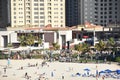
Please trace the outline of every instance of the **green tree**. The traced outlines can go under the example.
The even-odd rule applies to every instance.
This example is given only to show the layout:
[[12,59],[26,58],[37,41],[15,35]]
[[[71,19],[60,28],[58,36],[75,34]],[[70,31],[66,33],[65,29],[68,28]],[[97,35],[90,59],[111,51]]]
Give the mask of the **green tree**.
[[38,38],[38,45],[41,44],[42,44],[42,39],[40,38]]
[[20,46],[26,46],[26,38],[23,34],[22,36],[19,36]]
[[120,57],[116,57],[116,60],[119,64],[120,62]]
[[110,37],[107,44],[112,47],[116,46],[115,45],[115,41],[114,38],[111,37],[111,39]]
[[84,53],[89,52],[90,48],[90,45],[86,43],[82,43],[82,44],[75,45],[75,50],[80,51],[78,52]]
[[26,40],[26,44],[30,46],[34,44],[34,40],[35,40],[33,35],[32,34],[28,34],[26,38],[28,38]]
[[102,40],[100,40],[99,43],[98,42],[95,46],[96,49],[102,53],[103,50],[105,50],[106,46],[105,42]]

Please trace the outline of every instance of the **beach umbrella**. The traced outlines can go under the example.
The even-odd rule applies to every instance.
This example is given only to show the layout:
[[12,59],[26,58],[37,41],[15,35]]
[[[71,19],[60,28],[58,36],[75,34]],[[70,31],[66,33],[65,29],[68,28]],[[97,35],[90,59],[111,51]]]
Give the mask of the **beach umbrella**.
[[101,71],[98,73],[105,73],[105,71]]
[[120,74],[120,70],[116,70],[117,74]]
[[84,71],[90,71],[90,69],[86,68],[85,67]]
[[101,71],[100,70],[99,75],[103,75],[107,72],[104,71]]
[[85,67],[84,71],[87,71],[87,75],[89,75],[89,73],[90,69],[86,68]]
[[108,73],[113,72],[109,69],[106,69],[105,72]]

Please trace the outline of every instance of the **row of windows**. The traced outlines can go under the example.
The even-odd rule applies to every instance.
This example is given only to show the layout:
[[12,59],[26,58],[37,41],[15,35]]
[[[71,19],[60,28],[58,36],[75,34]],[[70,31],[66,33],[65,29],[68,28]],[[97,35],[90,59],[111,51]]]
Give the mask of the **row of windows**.
[[[95,0],[96,2],[100,1],[101,2],[107,2],[107,1],[111,2],[112,0]],[[116,1],[118,0],[113,0],[115,1]]]
[[[33,8],[35,9],[33,10],[38,10],[39,8]],[[40,8],[40,9],[40,10],[44,10],[44,8]]]
[[[108,3],[110,4],[106,3],[103,4],[102,2],[102,4],[96,3],[95,2],[95,6],[99,6],[97,5],[104,6],[110,6],[114,5],[113,3]],[[116,7],[117,5],[117,3],[115,3],[115,5]]]
[[[44,2],[44,0],[39,0],[41,2]],[[34,1],[38,1],[38,0],[34,0]]]
[[[39,0],[41,1],[43,2],[45,0]],[[38,1],[38,0],[34,0],[34,1]],[[58,0],[54,0],[54,1],[58,1]],[[62,0],[60,0],[60,1],[64,1]],[[52,0],[48,0],[50,1]]]
[[[105,7],[103,8],[104,7],[100,8],[100,11],[101,10],[117,10],[119,8],[115,7],[116,8],[108,7],[110,8]],[[95,7],[95,10],[98,10],[99,8],[97,7]]]
[[[35,19],[39,19],[39,16],[34,16]],[[40,19],[44,19],[44,16],[40,16]]]
[[[101,20],[103,18],[117,18],[117,16],[113,16],[111,15],[109,16],[100,16]],[[98,16],[95,16],[95,18],[98,18]]]
[[[35,12],[33,13],[37,15],[38,13],[39,12]],[[41,15],[45,13],[44,12],[40,12]]]
[[[38,3],[34,3],[34,6],[38,6]],[[40,6],[44,6],[44,4],[42,3],[40,3]]]
[[[116,10],[115,12],[110,11],[108,12],[100,12],[100,14],[117,14]],[[95,13],[96,14],[98,14],[97,10]]]

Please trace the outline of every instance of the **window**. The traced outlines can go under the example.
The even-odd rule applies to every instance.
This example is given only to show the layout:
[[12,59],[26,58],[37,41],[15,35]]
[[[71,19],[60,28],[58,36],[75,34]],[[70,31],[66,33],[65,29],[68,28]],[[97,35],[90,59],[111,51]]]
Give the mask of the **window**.
[[104,5],[105,6],[107,6],[106,2]]
[[44,0],[39,0],[42,2],[44,2]]
[[15,6],[16,6],[16,3],[12,4]]
[[38,16],[34,16],[35,19],[38,19]]
[[13,13],[16,14],[16,12]]
[[40,8],[40,10],[44,10],[44,8]]
[[109,10],[112,10],[112,7],[109,7]]
[[117,12],[114,13],[117,14]]
[[44,20],[41,20],[40,23],[44,23]]
[[44,16],[40,16],[40,19],[44,19]]
[[109,11],[109,14],[112,14],[112,11]]
[[40,3],[40,6],[44,6],[44,4],[42,3]]
[[107,12],[104,12],[104,14],[107,14]]
[[38,8],[34,8],[34,10],[38,10]]
[[103,12],[100,13],[103,14]]
[[107,18],[107,16],[104,16],[104,18]]
[[38,6],[38,3],[34,3],[34,6]]
[[60,9],[63,10],[63,8]]
[[16,23],[16,20],[13,22]]
[[14,19],[16,19],[16,16],[14,16]]
[[51,3],[48,3],[48,6],[51,6]]
[[36,23],[38,23],[38,20],[33,21]]
[[114,4],[117,6],[117,3]]
[[103,10],[103,8],[100,9]]
[[40,14],[44,14],[44,12],[40,12]]
[[97,6],[96,8],[95,6],[95,10],[98,10]]
[[117,7],[115,7],[115,10],[117,10]]
[[104,8],[104,10],[107,10],[107,8]]
[[103,16],[100,17],[103,18]]
[[34,14],[38,14],[38,12],[34,12]]
[[13,9],[16,10],[16,8]]
[[104,20],[99,21],[102,23],[103,21]]
[[96,6],[98,6],[98,3],[95,3]]
[[109,6],[112,6],[112,3],[109,3]]
[[109,17],[110,18],[112,18],[111,14]]

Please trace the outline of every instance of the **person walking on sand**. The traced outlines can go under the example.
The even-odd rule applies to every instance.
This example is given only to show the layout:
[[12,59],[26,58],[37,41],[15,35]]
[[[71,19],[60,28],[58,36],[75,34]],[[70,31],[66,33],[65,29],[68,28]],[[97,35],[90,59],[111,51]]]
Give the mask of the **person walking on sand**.
[[6,74],[6,68],[4,68],[4,74]]
[[8,57],[7,63],[9,67],[10,64],[10,59]]
[[54,73],[52,71],[51,73],[51,77],[54,77]]

